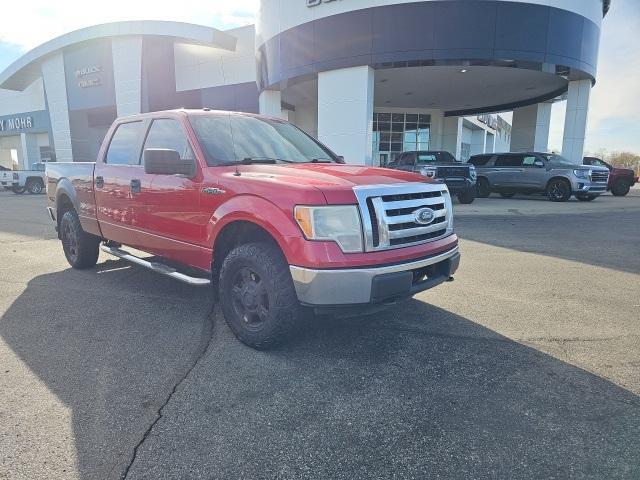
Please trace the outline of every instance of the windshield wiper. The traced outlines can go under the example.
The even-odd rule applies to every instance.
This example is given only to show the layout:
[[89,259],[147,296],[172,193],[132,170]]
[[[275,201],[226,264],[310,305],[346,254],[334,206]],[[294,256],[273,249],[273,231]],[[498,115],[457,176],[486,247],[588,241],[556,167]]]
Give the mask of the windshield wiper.
[[334,163],[331,159],[325,158],[315,158],[310,161],[312,163]]

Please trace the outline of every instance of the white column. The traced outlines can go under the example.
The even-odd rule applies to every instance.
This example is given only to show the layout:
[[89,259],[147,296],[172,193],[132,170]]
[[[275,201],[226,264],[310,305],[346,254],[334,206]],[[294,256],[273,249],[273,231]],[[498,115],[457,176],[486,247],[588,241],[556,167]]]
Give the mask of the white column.
[[112,50],[117,112],[117,116],[123,116],[141,113],[142,52],[142,37],[138,36],[134,37],[119,37],[112,40]]
[[69,162],[73,161],[73,157],[69,117],[65,74],[63,57],[62,53],[57,53],[44,60],[41,67],[46,95],[49,114],[51,123],[52,134],[57,161],[62,162]]
[[487,132],[486,136],[486,140],[485,149],[483,153],[494,153],[495,151],[496,137],[497,131],[496,134],[488,132]]
[[286,111],[282,109],[281,98],[281,91],[275,90],[264,90],[259,97],[259,110],[260,114],[280,118],[287,119]]
[[511,152],[544,152],[548,151],[549,132],[552,106],[550,103],[544,103],[515,109],[513,113],[513,120],[511,142]]
[[472,130],[472,139],[470,151],[471,155],[481,154],[485,153],[486,143],[487,138],[486,137],[486,130],[482,129]]
[[374,70],[368,66],[362,66],[318,73],[318,138],[337,154],[343,156],[347,163],[369,165],[373,165],[373,117],[374,95]]
[[442,145],[442,150],[449,152],[459,161],[461,154],[461,145],[463,122],[463,117],[445,117],[443,122]]
[[567,101],[562,151],[562,155],[566,158],[577,163],[582,163],[587,125],[588,110],[589,106],[591,87],[592,85],[590,80],[585,80],[573,81],[569,82],[569,87]]
[[19,157],[20,169],[29,170],[33,164],[40,161],[39,148],[36,134],[20,133],[21,147],[21,156]]

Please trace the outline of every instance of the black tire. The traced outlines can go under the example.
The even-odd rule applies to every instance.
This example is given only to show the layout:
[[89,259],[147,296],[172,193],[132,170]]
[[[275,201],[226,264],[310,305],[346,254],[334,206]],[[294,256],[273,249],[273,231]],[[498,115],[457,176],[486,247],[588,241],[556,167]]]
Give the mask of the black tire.
[[597,197],[597,195],[579,194],[577,195],[576,196],[577,200],[584,202],[587,202],[595,200]]
[[491,192],[490,185],[487,179],[480,177],[482,178],[478,178],[476,187],[477,191],[477,197],[480,198],[486,198],[490,196]]
[[628,194],[630,190],[631,186],[631,181],[624,179],[619,179],[614,182],[612,187],[611,192],[614,196],[624,196]]
[[511,198],[515,196],[515,193],[508,192],[499,193],[501,194],[499,195],[503,198],[507,199]]
[[64,252],[68,262],[75,269],[86,269],[94,267],[98,261],[100,238],[94,236],[85,232],[82,228],[79,218],[74,210],[70,210],[65,212],[60,221],[60,238],[62,242]]
[[473,203],[476,197],[476,188],[472,188],[458,194],[458,199],[461,204],[469,204]]
[[29,179],[27,182],[25,187],[27,191],[31,194],[40,194],[44,192],[44,185],[41,179]]
[[220,271],[219,294],[221,308],[227,324],[239,340],[248,346],[260,350],[267,349],[281,343],[290,336],[303,318],[304,310],[298,301],[288,265],[282,253],[277,246],[269,243],[251,243],[238,246],[230,252],[224,260]]
[[11,190],[14,194],[23,194],[25,191],[25,187],[12,187]]
[[549,200],[555,202],[565,202],[569,200],[572,194],[571,185],[567,180],[559,178],[555,178],[550,181],[547,186],[546,191],[546,195]]

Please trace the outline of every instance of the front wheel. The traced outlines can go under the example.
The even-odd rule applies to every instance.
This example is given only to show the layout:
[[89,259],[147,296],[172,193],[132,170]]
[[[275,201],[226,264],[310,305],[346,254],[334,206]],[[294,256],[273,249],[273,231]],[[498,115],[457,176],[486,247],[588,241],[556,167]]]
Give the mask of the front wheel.
[[60,238],[62,242],[64,252],[68,262],[75,269],[86,269],[91,268],[96,265],[99,254],[99,238],[87,233],[83,230],[78,217],[74,210],[70,210],[63,215],[60,221]]
[[238,246],[228,254],[224,261],[220,272],[219,291],[220,305],[227,324],[239,340],[250,347],[261,350],[269,348],[285,340],[294,330],[303,317],[303,307],[299,304],[288,265],[281,251],[274,245],[267,243],[251,243]]
[[469,204],[473,203],[476,197],[476,189],[472,188],[458,194],[458,199],[461,204]]
[[26,187],[20,187],[14,186],[16,187],[12,187],[11,189],[14,194],[22,194],[26,191],[25,188]]
[[491,192],[490,185],[487,179],[485,178],[479,178],[477,181],[477,196],[480,198],[486,198],[490,196]]
[[575,196],[579,201],[586,202],[592,201],[596,199],[598,195],[579,194]]
[[616,180],[612,187],[611,192],[614,196],[624,196],[628,194],[630,190],[631,186],[631,182],[630,181],[624,179]]
[[568,181],[563,179],[552,179],[549,183],[546,190],[546,194],[549,200],[555,202],[565,202],[569,200],[572,194],[571,187]]

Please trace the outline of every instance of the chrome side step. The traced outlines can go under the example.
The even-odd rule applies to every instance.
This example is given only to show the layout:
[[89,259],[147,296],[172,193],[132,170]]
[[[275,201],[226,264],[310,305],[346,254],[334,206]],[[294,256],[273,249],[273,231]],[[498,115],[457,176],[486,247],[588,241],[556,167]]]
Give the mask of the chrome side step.
[[192,286],[209,286],[212,282],[208,279],[189,276],[179,272],[175,269],[166,265],[156,262],[151,262],[135,256],[119,248],[113,247],[106,245],[101,245],[101,250],[109,254],[161,274],[182,282]]

